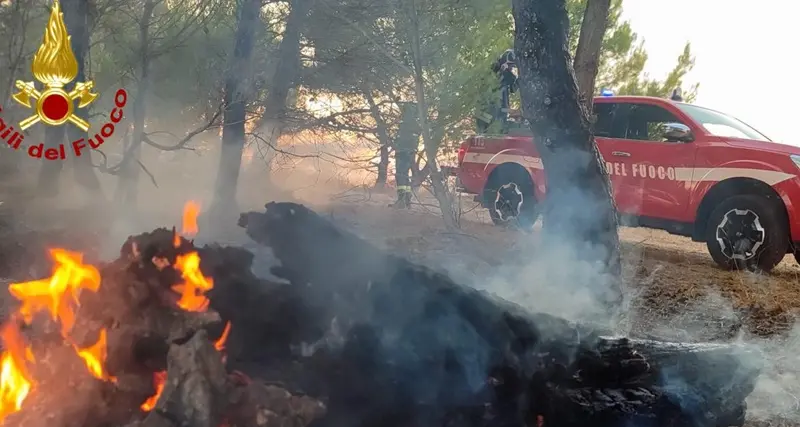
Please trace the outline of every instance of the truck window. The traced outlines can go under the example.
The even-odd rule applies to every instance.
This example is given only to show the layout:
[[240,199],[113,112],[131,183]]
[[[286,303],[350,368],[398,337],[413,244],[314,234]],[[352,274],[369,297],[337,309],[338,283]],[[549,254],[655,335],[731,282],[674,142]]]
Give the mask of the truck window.
[[667,141],[663,134],[663,124],[670,123],[683,123],[676,116],[667,110],[658,106],[646,104],[629,104],[630,110],[628,117],[627,129],[624,138],[634,140],[663,142]]
[[593,131],[595,136],[607,138],[625,138],[627,125],[627,118],[628,109],[626,104],[612,103],[593,103],[593,110],[594,120]]
[[681,103],[676,103],[677,107],[683,112],[699,123],[711,134],[715,136],[739,138],[749,139],[766,142],[772,142],[769,138],[750,126],[735,118],[719,112],[705,108],[693,105]]

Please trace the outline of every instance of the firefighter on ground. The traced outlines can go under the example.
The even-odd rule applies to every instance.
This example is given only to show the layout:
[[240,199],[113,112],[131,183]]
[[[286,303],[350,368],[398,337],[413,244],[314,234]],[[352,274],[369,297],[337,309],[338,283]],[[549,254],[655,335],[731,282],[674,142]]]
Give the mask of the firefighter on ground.
[[421,133],[421,129],[417,118],[418,114],[416,103],[410,102],[400,104],[401,112],[401,117],[394,146],[395,152],[395,176],[397,196],[397,201],[389,206],[397,208],[410,208],[412,192],[410,177],[410,172],[419,144],[419,138]]

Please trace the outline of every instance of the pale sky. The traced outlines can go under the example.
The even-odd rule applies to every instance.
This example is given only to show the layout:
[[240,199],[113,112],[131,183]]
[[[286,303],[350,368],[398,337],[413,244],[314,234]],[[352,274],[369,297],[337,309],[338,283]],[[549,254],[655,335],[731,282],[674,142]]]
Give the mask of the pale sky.
[[701,84],[695,104],[728,113],[752,126],[777,142],[800,146],[800,63],[798,47],[800,43],[800,0],[623,0],[623,19],[630,21],[634,30],[644,42],[649,58],[645,71],[654,77],[663,77],[674,65],[686,41],[691,42],[696,61],[695,69],[687,76],[684,90],[697,81]]

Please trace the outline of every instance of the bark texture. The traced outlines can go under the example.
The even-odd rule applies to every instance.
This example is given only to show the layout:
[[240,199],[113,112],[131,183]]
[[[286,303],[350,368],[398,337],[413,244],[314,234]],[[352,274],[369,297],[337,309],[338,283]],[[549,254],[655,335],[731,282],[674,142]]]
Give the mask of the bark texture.
[[591,132],[588,114],[579,101],[579,93],[571,63],[567,40],[568,19],[564,0],[514,0],[515,42],[519,72],[519,85],[522,101],[523,117],[528,121],[534,136],[534,142],[542,160],[546,174],[547,194],[542,207],[544,241],[545,247],[566,248],[579,260],[595,265],[604,276],[597,279],[603,284],[593,287],[597,298],[612,308],[621,301],[619,278],[621,268],[619,250],[618,221],[608,176]]
[[445,179],[438,165],[437,157],[441,140],[434,139],[431,130],[428,117],[428,106],[426,98],[422,63],[423,59],[422,44],[419,25],[419,18],[416,0],[409,0],[405,6],[409,25],[408,38],[413,64],[414,88],[417,101],[418,114],[424,147],[426,166],[430,172],[431,184],[442,214],[445,226],[449,229],[457,228],[457,224],[452,200],[445,184]]
[[133,106],[133,126],[132,135],[125,149],[126,156],[122,161],[119,184],[115,196],[117,201],[121,202],[120,206],[129,209],[135,207],[137,203],[139,183],[141,148],[144,137],[145,118],[146,114],[145,105],[146,99],[150,90],[150,27],[155,9],[158,3],[154,0],[146,0],[143,6],[142,13],[138,23],[139,37],[139,73],[135,98]]
[[236,196],[241,165],[241,160],[245,142],[246,98],[244,91],[247,87],[246,81],[249,76],[250,63],[255,35],[256,26],[259,21],[260,14],[261,0],[241,0],[239,6],[237,28],[235,39],[233,56],[225,83],[222,146],[214,196],[214,209],[221,213],[236,207]]
[[611,4],[611,0],[587,0],[574,62],[574,69],[581,98],[588,111],[591,111],[595,88],[596,77],[599,69],[599,61],[602,44],[607,27],[608,18]]
[[276,66],[272,77],[263,115],[259,127],[265,127],[267,134],[266,138],[271,144],[275,144],[282,133],[286,113],[289,91],[293,88],[301,70],[300,57],[300,37],[314,0],[292,0],[289,14],[286,20],[286,26],[278,49]]

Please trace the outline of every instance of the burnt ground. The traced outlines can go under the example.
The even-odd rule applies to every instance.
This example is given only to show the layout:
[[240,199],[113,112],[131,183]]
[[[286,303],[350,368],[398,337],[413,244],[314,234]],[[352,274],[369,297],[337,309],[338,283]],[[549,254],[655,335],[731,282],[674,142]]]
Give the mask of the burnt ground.
[[[800,359],[800,341],[795,317],[800,307],[800,267],[790,255],[769,275],[724,271],[715,266],[702,244],[656,230],[624,228],[620,230],[625,281],[629,287],[626,316],[620,325],[622,332],[637,336],[679,341],[722,341],[741,340],[761,346],[769,357],[764,379],[750,399],[750,418],[771,420],[768,424],[755,422],[751,425],[800,425]],[[392,199],[388,195],[350,192],[313,206],[318,212],[327,214],[333,221],[388,250],[446,271],[462,282],[491,291],[531,309],[576,318],[591,311],[592,301],[581,289],[570,286],[575,281],[592,282],[593,269],[572,264],[560,248],[537,248],[537,232],[525,233],[492,225],[483,211],[465,202],[460,232],[446,232],[433,204],[417,204],[409,211],[395,211],[386,206]],[[45,254],[46,247],[55,245],[85,251],[89,260],[113,255],[125,236],[114,236],[118,243],[108,245],[113,228],[107,220],[109,212],[97,209],[67,210],[38,202],[22,204],[4,202],[0,208],[0,258],[18,265],[17,274],[44,276],[48,263]],[[226,243],[240,243],[253,248],[235,228],[225,229]],[[179,222],[180,212],[175,213],[159,226]],[[259,208],[264,203],[258,202],[241,208]]]

